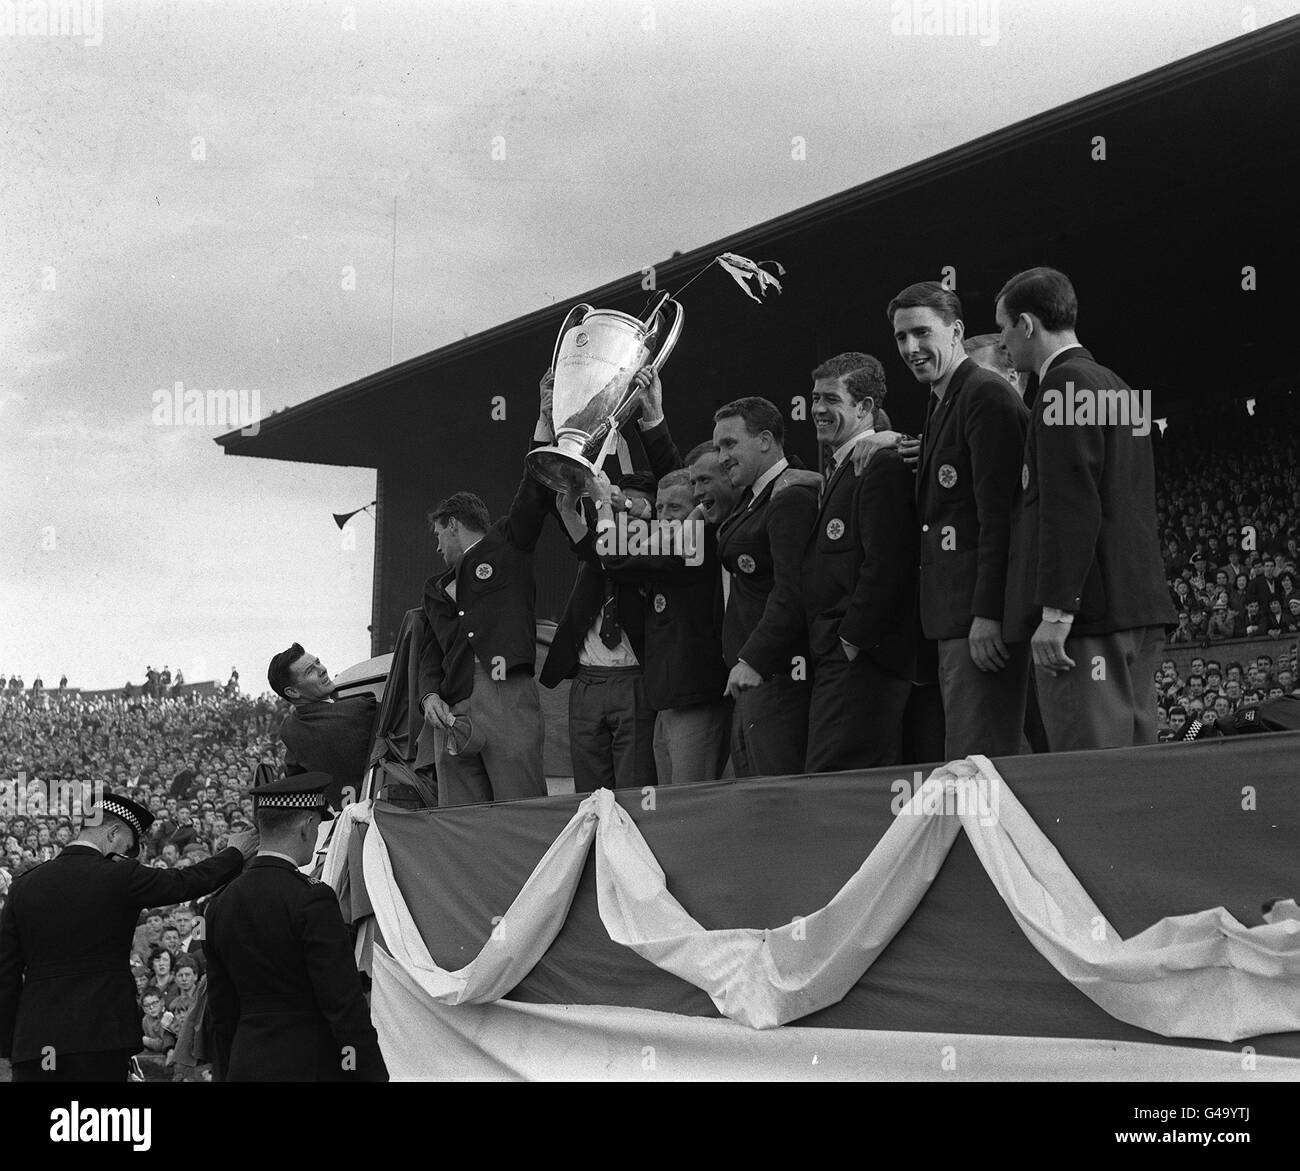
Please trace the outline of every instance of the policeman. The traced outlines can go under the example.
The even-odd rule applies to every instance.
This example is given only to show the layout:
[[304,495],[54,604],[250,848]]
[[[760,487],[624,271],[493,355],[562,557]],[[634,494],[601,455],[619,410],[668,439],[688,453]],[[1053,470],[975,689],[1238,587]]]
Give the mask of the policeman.
[[128,960],[139,912],[146,907],[172,904],[209,893],[236,876],[257,846],[253,830],[230,835],[231,845],[213,857],[185,869],[167,870],[139,865],[139,844],[155,818],[145,807],[125,797],[104,793],[77,837],[56,858],[15,878],[0,918],[0,1055],[11,1058],[14,1081],[126,1081],[130,1059],[143,1045],[141,1022]]
[[370,1016],[345,924],[333,889],[297,869],[312,860],[320,822],[331,817],[324,794],[332,779],[328,773],[313,772],[293,776],[253,789],[254,811],[262,846],[243,874],[215,899],[207,915],[208,992],[216,1079],[232,1081],[387,1081],[388,1074]]

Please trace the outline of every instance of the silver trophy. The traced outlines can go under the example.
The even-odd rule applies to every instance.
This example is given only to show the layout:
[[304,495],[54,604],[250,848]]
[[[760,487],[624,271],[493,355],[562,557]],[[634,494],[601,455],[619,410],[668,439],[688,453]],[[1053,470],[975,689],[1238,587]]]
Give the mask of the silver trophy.
[[[644,321],[621,312],[580,304],[571,309],[560,329],[553,358],[554,382],[552,415],[555,425],[555,445],[532,450],[526,457],[526,467],[534,477],[556,491],[588,495],[607,444],[630,417],[638,400],[632,379],[644,367],[658,372],[674,348],[684,324],[684,309],[665,293]],[[676,310],[666,337],[663,308],[670,303]]]

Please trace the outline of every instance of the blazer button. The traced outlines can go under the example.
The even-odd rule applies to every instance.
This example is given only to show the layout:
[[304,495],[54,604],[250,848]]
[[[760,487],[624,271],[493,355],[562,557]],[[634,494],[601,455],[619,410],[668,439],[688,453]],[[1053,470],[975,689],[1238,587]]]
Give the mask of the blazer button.
[[924,533],[928,533],[929,529],[929,524],[923,524],[921,531]]
[[469,638],[473,638],[475,633],[471,631],[467,633],[467,637]]
[[462,616],[461,617],[465,616],[465,611],[461,610],[462,611],[458,611],[458,616]]

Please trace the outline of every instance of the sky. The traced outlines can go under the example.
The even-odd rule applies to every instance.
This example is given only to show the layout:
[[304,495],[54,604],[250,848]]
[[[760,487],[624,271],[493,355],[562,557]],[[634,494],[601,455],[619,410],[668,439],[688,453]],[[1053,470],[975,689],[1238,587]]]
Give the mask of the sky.
[[[341,533],[331,518],[374,499],[374,471],[223,456],[215,436],[410,358],[1108,86],[1298,12],[1300,3],[1211,0],[974,0],[974,31],[926,35],[923,18],[934,0],[603,0],[240,3],[79,1],[87,15],[81,29],[41,33],[42,0],[0,0],[0,466],[9,489],[0,508],[0,672],[95,689],[141,682],[147,665],[223,681],[237,664],[245,689],[261,690],[270,655],[298,640],[336,672],[368,656],[374,522],[360,514]],[[178,383],[183,390],[241,391],[249,416],[168,417]]]

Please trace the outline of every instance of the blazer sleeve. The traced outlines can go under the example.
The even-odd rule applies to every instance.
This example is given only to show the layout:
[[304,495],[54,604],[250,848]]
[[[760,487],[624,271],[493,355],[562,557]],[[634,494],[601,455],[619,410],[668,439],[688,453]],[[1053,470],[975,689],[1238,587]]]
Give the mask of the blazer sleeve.
[[1094,559],[1102,522],[1101,484],[1105,465],[1105,429],[1098,426],[1049,426],[1043,421],[1042,412],[1036,410],[1037,478],[1040,493],[1038,521],[1039,555],[1034,605],[1076,612],[1080,608],[1085,581]]
[[420,648],[418,667],[418,693],[421,704],[429,694],[440,692],[444,677],[443,665],[444,661],[443,649],[434,633],[435,627],[428,600],[427,587],[422,606],[428,630]]
[[21,993],[25,968],[14,909],[14,892],[11,886],[9,897],[0,911],[0,1057],[8,1058],[11,1053],[19,999]]
[[388,1074],[355,964],[351,943],[333,889],[320,883],[312,888],[300,910],[297,923],[304,962],[314,990],[317,1006],[328,1022],[338,1046],[341,1068],[355,1072],[355,1081],[388,1081]]
[[765,678],[790,670],[789,654],[804,638],[805,628],[801,581],[803,559],[817,516],[818,504],[816,494],[807,489],[792,487],[770,498],[765,519],[774,566],[774,585],[768,596],[763,614],[737,656]]
[[1013,392],[978,395],[971,402],[967,431],[979,532],[976,578],[971,607],[971,616],[1002,620],[1009,552],[1012,503],[1017,488],[1022,464],[1028,412]]
[[679,452],[671,437],[666,419],[655,426],[641,431],[640,436],[650,467],[651,474],[655,477],[656,482],[672,471],[679,470],[684,466]]
[[234,878],[243,868],[243,855],[235,847],[228,847],[216,855],[183,869],[164,869],[141,865],[138,861],[113,864],[126,870],[126,888],[129,899],[138,907],[166,906],[210,893]]
[[900,458],[877,457],[868,464],[857,491],[858,522],[863,558],[858,579],[838,631],[841,638],[858,648],[871,650],[904,620],[911,580],[910,567],[914,562],[917,540],[914,510],[910,499],[914,492],[912,476]]
[[[520,551],[530,553],[534,551],[540,537],[547,515],[551,510],[555,494],[534,478],[525,470],[506,516],[502,522],[502,533],[508,543]],[[535,442],[531,447],[544,446]]]

